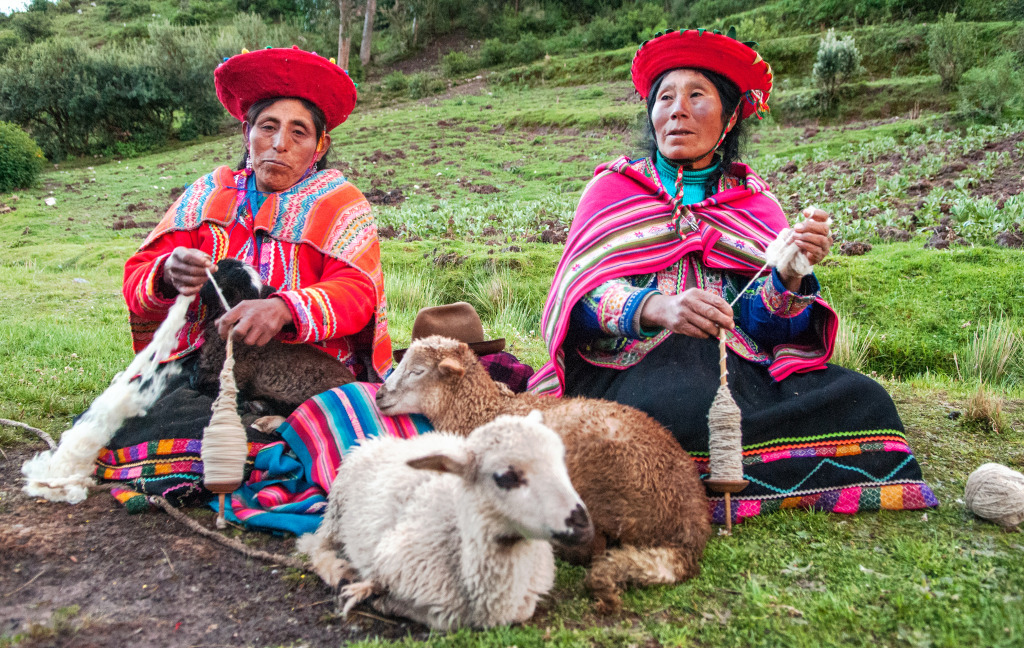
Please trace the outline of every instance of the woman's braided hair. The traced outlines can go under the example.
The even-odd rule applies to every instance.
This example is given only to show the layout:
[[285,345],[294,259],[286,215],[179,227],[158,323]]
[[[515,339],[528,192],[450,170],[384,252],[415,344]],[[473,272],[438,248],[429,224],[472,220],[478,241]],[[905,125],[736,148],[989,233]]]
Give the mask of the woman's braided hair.
[[[717,150],[720,163],[714,173],[710,175],[705,185],[708,195],[717,190],[718,183],[724,171],[730,168],[733,163],[740,160],[741,152],[746,140],[745,120],[739,119]],[[703,68],[690,68],[707,78],[716,88],[723,108],[722,113],[723,127],[726,125],[742,99],[742,95],[738,86],[730,80],[722,75]],[[662,72],[653,82],[647,100],[647,120],[643,135],[642,145],[653,159],[658,149],[651,115],[661,85],[666,76],[680,67]]]

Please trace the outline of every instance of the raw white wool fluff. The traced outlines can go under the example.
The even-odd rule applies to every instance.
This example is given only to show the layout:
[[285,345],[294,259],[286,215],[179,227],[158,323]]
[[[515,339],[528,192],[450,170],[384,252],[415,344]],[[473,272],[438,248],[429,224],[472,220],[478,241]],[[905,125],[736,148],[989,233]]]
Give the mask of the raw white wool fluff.
[[[813,268],[806,256],[792,240],[795,233],[791,228],[785,228],[769,246],[766,251],[766,257],[767,265],[772,266],[782,272],[789,270],[788,274],[802,276],[807,276],[813,272]],[[815,208],[810,207],[802,211],[805,217],[809,217]],[[832,221],[830,217],[825,223],[831,227]]]
[[126,369],[115,376],[110,385],[91,405],[85,414],[68,430],[62,434],[57,450],[41,452],[23,464],[22,472],[28,482],[23,489],[27,494],[53,501],[61,501],[75,504],[84,500],[94,482],[91,477],[95,460],[100,452],[127,418],[143,415],[163,391],[166,381],[180,370],[179,365],[161,366],[160,362],[168,358],[176,345],[178,334],[184,324],[186,312],[194,296],[179,295],[168,314],[155,333],[153,341],[139,353]]
[[977,516],[993,522],[1005,528],[1012,528],[1024,521],[1024,474],[997,463],[986,463],[974,471],[968,478],[965,491],[965,503],[967,508]]

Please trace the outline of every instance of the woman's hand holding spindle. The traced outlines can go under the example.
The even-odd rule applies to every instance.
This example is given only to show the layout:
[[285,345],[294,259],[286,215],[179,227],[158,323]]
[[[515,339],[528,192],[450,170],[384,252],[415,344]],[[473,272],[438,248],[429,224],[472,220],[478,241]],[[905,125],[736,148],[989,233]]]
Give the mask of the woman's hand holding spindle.
[[251,346],[263,346],[282,330],[284,326],[293,322],[290,310],[282,299],[270,297],[266,299],[246,300],[239,303],[217,320],[218,333],[225,340],[233,324],[235,326],[234,339]]
[[718,337],[720,328],[733,329],[733,313],[727,302],[719,296],[698,288],[690,288],[682,293],[675,295],[656,294],[647,299],[641,312],[641,324],[645,329],[664,328],[676,333],[698,338]]
[[174,249],[169,257],[164,261],[163,274],[161,281],[161,290],[165,296],[173,297],[179,294],[189,296],[197,294],[207,279],[206,268],[215,273],[217,268],[209,254],[199,250],[180,246]]
[[[829,254],[833,241],[829,225],[830,218],[828,213],[818,208],[810,207],[801,212],[805,219],[793,226],[794,237],[793,241],[805,256],[811,265],[817,265]],[[787,289],[794,292],[798,290],[803,279],[799,276],[787,276],[784,272],[780,272],[781,277]]]

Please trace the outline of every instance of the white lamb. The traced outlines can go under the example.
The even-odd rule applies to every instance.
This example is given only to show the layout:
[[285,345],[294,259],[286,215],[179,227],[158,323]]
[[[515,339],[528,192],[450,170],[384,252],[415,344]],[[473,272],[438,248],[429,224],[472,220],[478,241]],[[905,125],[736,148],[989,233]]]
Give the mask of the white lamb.
[[565,449],[557,434],[542,424],[539,411],[526,416],[503,416],[473,431],[468,437],[433,432],[410,440],[379,438],[366,442],[345,458],[331,489],[327,514],[316,533],[301,537],[296,548],[309,555],[318,574],[334,587],[343,579],[359,580],[341,589],[339,600],[346,614],[357,603],[379,593],[372,603],[382,613],[411,618],[440,630],[468,626],[482,628],[523,621],[533,615],[538,599],[552,587],[555,570],[550,539],[573,545],[590,543],[593,531],[586,508],[570,483],[564,460]]

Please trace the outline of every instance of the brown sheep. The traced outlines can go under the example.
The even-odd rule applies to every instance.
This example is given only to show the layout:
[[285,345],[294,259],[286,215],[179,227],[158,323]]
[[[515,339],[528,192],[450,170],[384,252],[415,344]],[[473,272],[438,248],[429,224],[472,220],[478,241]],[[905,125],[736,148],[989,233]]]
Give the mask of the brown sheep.
[[637,409],[604,400],[577,398],[555,399],[528,394],[517,395],[492,380],[466,344],[436,335],[414,341],[398,366],[377,393],[377,403],[383,414],[422,413],[438,428],[463,435],[503,414],[524,415],[535,409],[543,411],[545,423],[563,437],[569,476],[589,511],[595,528],[591,570],[586,583],[598,600],[598,610],[607,613],[619,610],[621,586],[681,582],[699,574],[699,562],[711,532],[706,494],[693,461],[662,425]]

